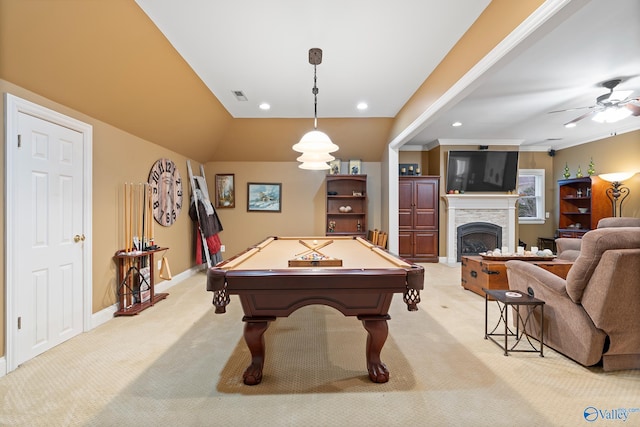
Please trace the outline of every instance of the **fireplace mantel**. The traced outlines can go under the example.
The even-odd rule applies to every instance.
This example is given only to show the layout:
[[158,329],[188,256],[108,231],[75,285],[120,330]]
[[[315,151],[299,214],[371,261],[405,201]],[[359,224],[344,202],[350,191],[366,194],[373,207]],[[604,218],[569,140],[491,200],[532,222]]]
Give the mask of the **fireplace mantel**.
[[458,226],[473,221],[481,221],[493,223],[503,227],[502,235],[503,241],[501,246],[507,246],[511,252],[516,249],[516,203],[518,198],[518,194],[466,193],[464,194],[447,194],[442,196],[447,208],[446,230],[447,234],[446,241],[447,263],[455,263],[457,259],[457,238],[456,231]]

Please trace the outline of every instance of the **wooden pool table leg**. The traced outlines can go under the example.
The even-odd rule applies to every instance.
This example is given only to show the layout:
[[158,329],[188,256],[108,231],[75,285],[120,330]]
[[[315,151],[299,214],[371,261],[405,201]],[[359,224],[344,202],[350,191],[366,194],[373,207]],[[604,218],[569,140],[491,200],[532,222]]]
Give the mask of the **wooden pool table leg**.
[[391,317],[386,314],[381,316],[358,316],[358,319],[362,321],[364,328],[368,331],[366,354],[369,377],[373,382],[380,383],[386,383],[389,379],[389,372],[386,366],[380,359],[380,354],[388,335],[388,327],[387,320]]
[[267,329],[270,321],[274,320],[274,318],[245,318],[242,320],[245,321],[244,338],[252,356],[251,364],[246,369],[243,375],[243,380],[246,385],[256,385],[260,383],[262,379],[262,373],[264,362],[265,349],[264,344],[264,333]]

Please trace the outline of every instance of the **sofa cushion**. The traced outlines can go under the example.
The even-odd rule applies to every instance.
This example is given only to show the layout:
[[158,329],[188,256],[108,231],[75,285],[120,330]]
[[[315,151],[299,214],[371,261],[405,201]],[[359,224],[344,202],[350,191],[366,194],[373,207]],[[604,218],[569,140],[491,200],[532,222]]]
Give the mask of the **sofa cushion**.
[[576,303],[580,303],[585,287],[589,281],[604,252],[610,249],[629,249],[640,248],[640,227],[617,227],[613,228],[603,228],[592,230],[583,235],[580,254],[571,268],[567,276],[567,293],[572,300]]

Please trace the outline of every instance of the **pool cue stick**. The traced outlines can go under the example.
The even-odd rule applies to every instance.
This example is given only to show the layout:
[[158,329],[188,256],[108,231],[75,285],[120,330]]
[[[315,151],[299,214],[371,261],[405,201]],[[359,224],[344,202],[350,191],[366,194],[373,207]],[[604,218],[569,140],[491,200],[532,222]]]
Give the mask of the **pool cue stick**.
[[[150,184],[148,187],[149,199],[149,203],[150,223],[150,239],[155,240],[154,237],[154,222],[153,213],[152,194],[152,190]],[[154,242],[155,245],[155,241]]]
[[303,240],[299,240],[299,244],[300,243],[304,246],[312,250],[314,250],[322,248],[334,242],[332,241],[334,240],[329,240],[321,244],[314,247],[309,245],[305,242]]
[[129,218],[130,224],[128,240],[128,248],[132,249],[133,243],[133,192],[132,183],[130,183],[129,190]]
[[123,220],[122,224],[123,228],[123,249],[126,253],[126,245],[127,225],[127,218],[126,211],[127,207],[126,196],[126,182],[123,187]]
[[139,247],[139,250],[142,250],[142,237],[143,239],[142,232],[143,228],[142,207],[142,197],[141,190],[139,182],[136,186],[137,200],[136,209],[137,207],[137,216],[138,220],[137,227]]
[[[308,248],[310,249],[305,251],[304,251],[293,256],[295,256],[295,257],[303,255],[308,253],[311,251],[316,251],[317,253],[317,249],[319,249],[329,245],[329,244],[333,243],[333,240],[329,240],[322,244],[317,246],[313,247],[309,245],[305,242],[303,240],[299,240],[299,243]],[[327,256],[319,252],[318,253],[324,256]]]

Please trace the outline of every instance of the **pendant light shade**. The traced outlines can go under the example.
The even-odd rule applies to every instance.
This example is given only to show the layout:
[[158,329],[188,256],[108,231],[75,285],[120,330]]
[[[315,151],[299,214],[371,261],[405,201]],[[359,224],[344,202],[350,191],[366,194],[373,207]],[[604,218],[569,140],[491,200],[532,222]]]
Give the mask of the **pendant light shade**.
[[321,131],[317,130],[317,98],[318,90],[317,85],[316,66],[322,62],[322,50],[318,48],[313,48],[309,50],[309,63],[314,65],[314,85],[312,91],[314,98],[314,129],[306,133],[297,144],[293,145],[292,149],[303,154],[297,160],[303,162],[299,167],[303,169],[314,170],[330,169],[330,167],[326,162],[336,159],[329,154],[338,150],[338,146],[332,142],[328,135]]
[[323,132],[317,130],[313,130],[305,134],[297,144],[293,145],[293,150],[303,153],[329,153],[337,151],[339,147],[331,141],[331,139]]
[[311,170],[325,170],[330,169],[330,165],[328,163],[324,162],[306,162],[302,163],[298,166],[300,169]]
[[302,162],[328,162],[336,159],[330,153],[321,153],[305,152],[295,160]]

